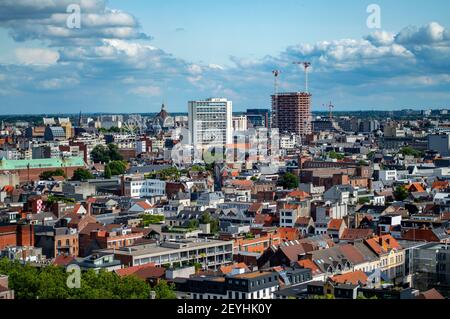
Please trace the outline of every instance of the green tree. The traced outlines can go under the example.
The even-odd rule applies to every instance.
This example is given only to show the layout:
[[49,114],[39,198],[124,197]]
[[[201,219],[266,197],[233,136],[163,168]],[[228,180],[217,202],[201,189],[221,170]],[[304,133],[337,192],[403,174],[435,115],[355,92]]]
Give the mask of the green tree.
[[299,177],[291,173],[287,173],[283,175],[280,181],[280,185],[284,187],[286,189],[293,189],[298,188],[299,184]]
[[370,199],[366,197],[362,197],[364,198],[359,198],[358,203],[358,204],[362,205],[370,203]]
[[112,176],[111,167],[110,169],[109,165],[106,165],[104,173],[104,177],[107,179],[110,179]]
[[102,145],[97,145],[91,152],[91,158],[94,163],[108,163],[111,161],[122,161],[123,157],[120,153],[118,149],[117,145],[111,143],[106,146]]
[[165,281],[166,280],[161,280],[158,284],[153,287],[153,289],[156,293],[156,299],[176,299],[175,286],[174,284],[170,284]]
[[117,145],[113,144],[108,144],[108,153],[111,160],[112,161],[121,161],[123,160],[123,156],[120,153]]
[[165,218],[164,215],[143,215],[141,216],[142,220],[142,223],[143,227],[147,227],[152,224],[158,224],[163,223]]
[[110,163],[106,165],[105,169],[105,173],[108,167],[109,168],[111,175],[114,176],[120,175],[124,174],[127,168],[127,163],[123,161],[111,161]]
[[[69,289],[66,284],[68,275],[64,268],[55,266],[44,266],[40,268],[35,268],[28,265],[23,265],[18,262],[12,262],[5,258],[0,260],[0,274],[5,274],[9,276],[10,287],[15,291],[15,295],[17,299],[117,299],[148,299],[150,295],[150,287],[145,281],[133,276],[122,278],[112,272],[101,271],[97,273],[91,269],[82,273],[80,289]],[[169,286],[167,289],[163,287],[161,294],[167,296],[173,287]]]
[[90,171],[82,168],[79,168],[75,170],[72,178],[73,181],[87,181],[85,180],[93,179],[94,177]]
[[399,153],[403,155],[404,156],[414,156],[415,158],[419,158],[423,156],[423,154],[422,152],[417,150],[410,146],[405,146],[407,147],[402,148]]
[[109,155],[109,152],[107,148],[103,145],[98,145],[94,147],[94,148],[91,152],[91,158],[94,163],[109,163],[111,159]]
[[409,195],[408,191],[407,190],[404,186],[399,186],[395,189],[394,194],[394,196],[397,201],[404,201]]
[[43,180],[49,180],[54,177],[60,176],[62,177],[66,177],[65,173],[63,169],[55,169],[57,170],[50,171],[46,171],[40,174],[40,178]]
[[199,219],[200,224],[210,224],[210,230],[212,234],[215,234],[219,232],[220,231],[220,227],[219,220],[212,217],[212,215],[208,212],[206,212],[201,215],[200,220]]
[[344,154],[338,153],[334,151],[332,151],[328,153],[328,157],[331,159],[342,160],[345,158]]
[[199,220],[193,219],[192,219],[187,222],[187,228],[192,229],[198,229],[199,225]]
[[180,171],[175,167],[171,167],[155,172],[151,173],[147,175],[147,178],[153,179],[170,180],[177,180],[179,179],[181,175],[181,171]]

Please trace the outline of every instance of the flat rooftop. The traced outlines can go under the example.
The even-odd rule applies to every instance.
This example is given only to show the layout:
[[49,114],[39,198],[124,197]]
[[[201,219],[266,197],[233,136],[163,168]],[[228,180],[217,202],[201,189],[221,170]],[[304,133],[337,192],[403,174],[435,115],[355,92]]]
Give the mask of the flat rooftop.
[[203,239],[187,239],[187,240],[172,242],[168,241],[168,242],[146,244],[127,247],[120,249],[111,249],[101,250],[98,252],[109,253],[113,253],[117,255],[142,256],[147,255],[160,255],[166,253],[173,253],[198,249],[214,247],[224,245],[232,245],[233,241],[212,240],[210,239],[207,240]]
[[246,273],[233,276],[233,278],[242,279],[250,279],[257,278],[259,277],[274,274],[271,272],[254,272],[250,273]]

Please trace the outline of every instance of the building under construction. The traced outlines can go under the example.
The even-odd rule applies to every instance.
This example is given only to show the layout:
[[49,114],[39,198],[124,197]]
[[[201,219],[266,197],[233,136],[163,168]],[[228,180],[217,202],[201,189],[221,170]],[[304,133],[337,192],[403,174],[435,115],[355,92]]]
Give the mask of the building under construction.
[[272,96],[273,120],[273,127],[278,128],[280,133],[293,133],[301,136],[305,136],[312,133],[311,94],[303,92],[294,92],[292,93],[277,93]]

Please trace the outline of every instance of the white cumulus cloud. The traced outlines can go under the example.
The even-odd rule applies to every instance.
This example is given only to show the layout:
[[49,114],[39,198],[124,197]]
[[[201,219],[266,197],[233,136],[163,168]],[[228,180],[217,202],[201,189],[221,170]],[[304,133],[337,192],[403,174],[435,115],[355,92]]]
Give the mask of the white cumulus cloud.
[[59,58],[59,53],[55,51],[49,49],[39,48],[17,48],[15,51],[15,55],[17,60],[19,64],[32,65],[52,65],[57,63]]

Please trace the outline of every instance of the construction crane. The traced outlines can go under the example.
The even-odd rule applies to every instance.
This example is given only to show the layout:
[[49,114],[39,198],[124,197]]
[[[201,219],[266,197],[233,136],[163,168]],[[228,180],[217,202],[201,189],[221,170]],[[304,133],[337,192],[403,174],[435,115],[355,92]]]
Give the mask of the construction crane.
[[310,62],[299,61],[295,61],[297,62],[293,62],[293,64],[298,65],[302,65],[304,67],[305,77],[305,93],[309,93],[308,86],[308,68],[312,67]]
[[276,70],[272,71],[272,72],[274,76],[274,92],[276,96],[278,93],[278,78],[281,73],[281,71],[277,70]]
[[278,79],[281,73],[281,71],[277,70],[272,71],[272,73],[274,76],[274,101],[272,109],[272,122],[275,127],[277,122],[278,102]]
[[333,119],[333,109],[336,107],[332,104],[331,100],[328,105],[327,107],[324,103],[323,106],[328,108],[329,112],[329,118],[331,122]]

